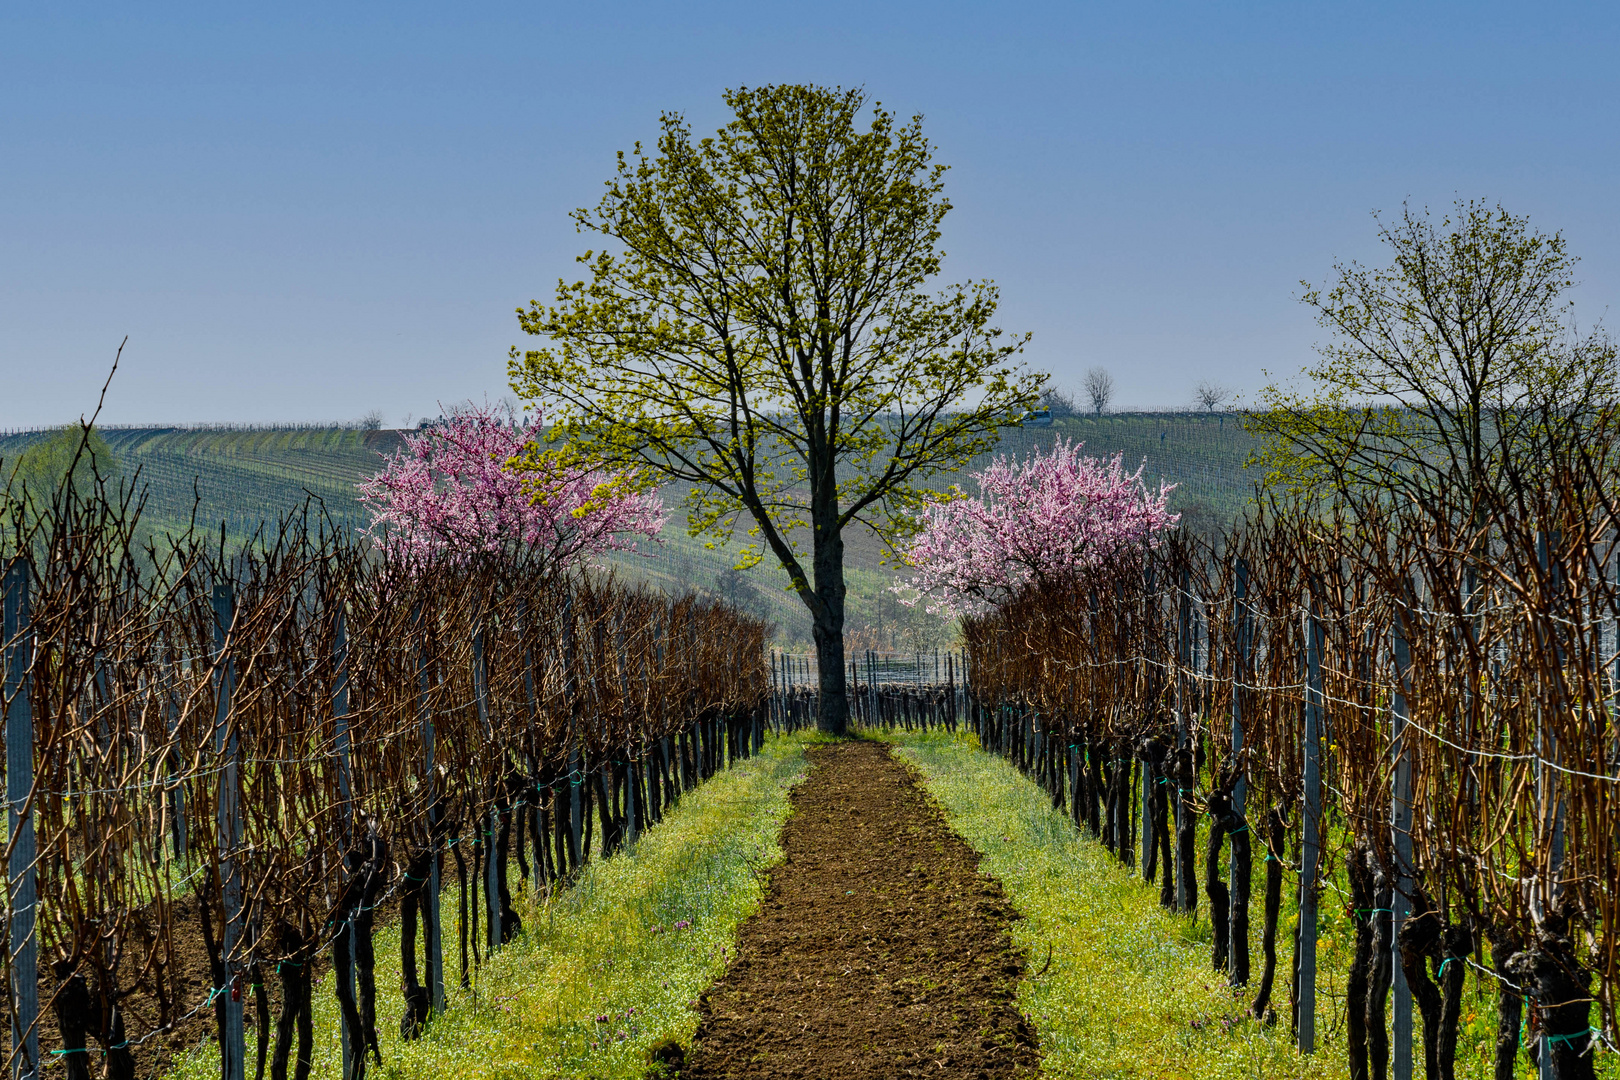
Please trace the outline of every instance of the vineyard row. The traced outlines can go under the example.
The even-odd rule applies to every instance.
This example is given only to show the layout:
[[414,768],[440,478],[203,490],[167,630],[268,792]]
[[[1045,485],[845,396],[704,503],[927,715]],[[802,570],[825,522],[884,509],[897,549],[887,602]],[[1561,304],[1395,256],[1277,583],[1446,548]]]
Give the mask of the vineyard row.
[[[521,930],[507,865],[541,895],[569,883],[586,860],[631,846],[688,788],[758,748],[769,720],[763,623],[715,602],[655,594],[582,578],[562,581],[510,563],[408,562],[296,517],[254,546],[233,552],[196,534],[138,552],[131,519],[107,501],[79,501],[68,491],[30,534],[22,529],[5,573],[4,679],[7,756],[8,1071],[30,1077],[55,1058],[69,1077],[156,1075],[171,1051],[211,1027],[219,1035],[223,1080],[240,1080],[271,1054],[272,1076],[308,1074],[315,967],[330,964],[342,1014],[347,1078],[379,1061],[372,929],[379,910],[401,919],[406,1008],[400,1030],[413,1037],[442,1009],[458,946],[460,977]],[[453,873],[460,891],[459,941],[446,943],[439,904],[444,877]],[[259,1064],[244,1061],[245,1027],[257,1015]],[[282,1005],[272,1032],[266,985],[275,980]]]

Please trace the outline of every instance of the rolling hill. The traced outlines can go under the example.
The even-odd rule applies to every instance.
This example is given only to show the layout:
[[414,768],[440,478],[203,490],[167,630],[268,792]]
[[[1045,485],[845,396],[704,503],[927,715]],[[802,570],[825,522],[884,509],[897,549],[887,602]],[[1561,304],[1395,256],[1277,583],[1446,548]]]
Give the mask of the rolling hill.
[[[348,429],[107,428],[101,432],[118,456],[124,479],[134,478],[146,490],[145,526],[157,533],[184,529],[194,513],[198,525],[241,535],[314,498],[334,522],[352,528],[366,523],[354,486],[380,468],[385,457],[401,445],[400,432]],[[1133,413],[1058,419],[1050,427],[1005,429],[999,453],[1023,456],[1061,436],[1084,442],[1087,452],[1101,457],[1121,453],[1128,467],[1144,464],[1143,477],[1151,486],[1163,481],[1177,484],[1170,500],[1193,521],[1224,522],[1241,513],[1253,487],[1242,466],[1253,442],[1231,414]],[[786,573],[765,563],[743,574],[730,571],[736,555],[686,535],[674,492],[670,492],[671,519],[661,543],[610,557],[607,564],[622,577],[666,589],[701,588],[750,607],[777,624],[782,642],[800,644],[809,640],[809,622],[798,599],[787,591]],[[887,590],[895,575],[883,565],[883,546],[865,530],[847,538],[849,627],[852,647],[926,648],[943,640],[949,631],[939,620],[899,605]],[[45,431],[0,436],[0,463],[12,461]],[[934,482],[942,488],[961,478],[947,473]]]

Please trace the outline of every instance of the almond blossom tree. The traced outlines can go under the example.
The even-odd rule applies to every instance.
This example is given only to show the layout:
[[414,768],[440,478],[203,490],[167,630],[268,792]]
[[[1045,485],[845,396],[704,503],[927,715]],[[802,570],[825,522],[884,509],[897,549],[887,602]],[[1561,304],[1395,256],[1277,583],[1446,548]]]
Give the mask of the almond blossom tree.
[[660,495],[636,492],[627,475],[555,464],[544,459],[520,471],[513,463],[542,434],[540,417],[509,425],[492,406],[462,409],[444,423],[404,437],[405,444],[376,476],[360,485],[360,498],[373,514],[369,535],[394,551],[414,558],[496,555],[526,561],[556,573],[610,550],[634,550],[637,537],[655,538],[666,520]]
[[924,595],[933,599],[929,612],[954,615],[980,611],[1012,597],[1024,588],[1105,569],[1156,541],[1180,519],[1166,507],[1173,485],[1161,484],[1155,495],[1141,481],[1142,468],[1127,473],[1119,453],[1107,461],[1081,454],[1083,444],[1059,438],[1049,452],[1035,452],[1025,462],[999,457],[974,477],[981,494],[974,498],[961,493],[924,510],[921,532],[899,553],[916,574],[895,590],[919,594],[906,602],[914,604]]

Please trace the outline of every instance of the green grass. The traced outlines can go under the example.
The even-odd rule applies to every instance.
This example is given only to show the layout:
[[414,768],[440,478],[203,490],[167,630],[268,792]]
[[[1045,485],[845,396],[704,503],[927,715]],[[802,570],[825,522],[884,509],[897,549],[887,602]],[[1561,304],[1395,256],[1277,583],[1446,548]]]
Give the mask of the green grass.
[[[1045,1074],[1056,1077],[1274,1078],[1344,1076],[1343,1044],[1329,1037],[1314,1058],[1301,1057],[1291,1044],[1286,1023],[1270,1028],[1246,1018],[1245,1005],[1209,967],[1209,925],[1166,912],[1157,902],[1157,888],[1143,884],[1097,842],[1082,838],[1067,817],[1052,809],[1047,795],[1000,757],[981,752],[973,739],[933,733],[893,738],[902,757],[914,765],[960,835],[984,857],[980,868],[1000,880],[1022,918],[1013,925],[1014,937],[1029,959],[1031,974],[1020,986],[1019,1007],[1038,1029]],[[1285,979],[1273,999],[1286,1010],[1288,993]],[[1039,975],[1050,949],[1051,967]]]
[[[1344,985],[1353,946],[1353,927],[1335,897],[1344,882],[1330,880],[1319,923],[1318,1053],[1307,1059],[1294,1050],[1286,1021],[1269,1028],[1248,1018],[1246,1008],[1252,989],[1234,994],[1209,966],[1211,928],[1206,921],[1167,912],[1157,904],[1158,887],[1145,884],[1096,841],[1082,837],[1067,817],[1053,810],[1046,794],[999,756],[981,752],[974,737],[929,733],[884,735],[913,764],[957,831],[983,856],[981,869],[1000,880],[1021,917],[1012,930],[1034,973],[1021,984],[1018,1005],[1038,1029],[1046,1074],[1055,1077],[1253,1078],[1340,1077],[1348,1076],[1344,1024]],[[1467,1080],[1486,1080],[1493,1075],[1496,988],[1471,971],[1462,1007],[1456,1075]],[[1279,921],[1279,974],[1272,1005],[1287,1015],[1289,944],[1298,910],[1285,877],[1285,900]],[[1600,1052],[1596,1065],[1599,1077],[1620,1077],[1617,1055]],[[1260,970],[1258,880],[1251,951],[1256,981]],[[1533,1078],[1535,1070],[1521,1053],[1518,1075]],[[1422,1046],[1414,1044],[1415,1068],[1422,1072]],[[1040,975],[1050,948],[1051,967]]]
[[[396,925],[377,933],[378,1024],[385,1065],[369,1074],[383,1080],[536,1080],[549,1077],[640,1078],[647,1073],[649,1048],[671,1038],[689,1045],[697,1024],[696,999],[724,970],[740,924],[760,903],[765,869],[781,857],[778,839],[788,813],[790,789],[805,776],[804,738],[768,738],[762,754],[714,777],[693,792],[630,852],[589,864],[579,882],[548,905],[525,892],[518,903],[525,933],[478,969],[471,990],[451,989],[447,1011],[418,1042],[400,1041],[399,936]],[[328,981],[316,988],[314,1077],[335,1078],[340,1075],[336,1000]],[[206,1043],[194,1049],[170,1075],[171,1080],[203,1080],[218,1076],[217,1047]],[[445,893],[447,971],[458,971],[454,893]]]

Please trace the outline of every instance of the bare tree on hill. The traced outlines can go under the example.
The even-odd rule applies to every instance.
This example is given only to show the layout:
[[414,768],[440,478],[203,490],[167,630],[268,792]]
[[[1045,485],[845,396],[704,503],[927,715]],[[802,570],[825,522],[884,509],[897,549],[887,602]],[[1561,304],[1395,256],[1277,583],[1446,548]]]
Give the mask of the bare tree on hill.
[[1098,366],[1090,369],[1085,376],[1084,388],[1095,412],[1099,416],[1105,411],[1113,397],[1114,385],[1112,377],[1105,368]]
[[1232,392],[1230,388],[1209,380],[1201,380],[1194,388],[1194,404],[1208,412],[1213,412],[1231,396]]

